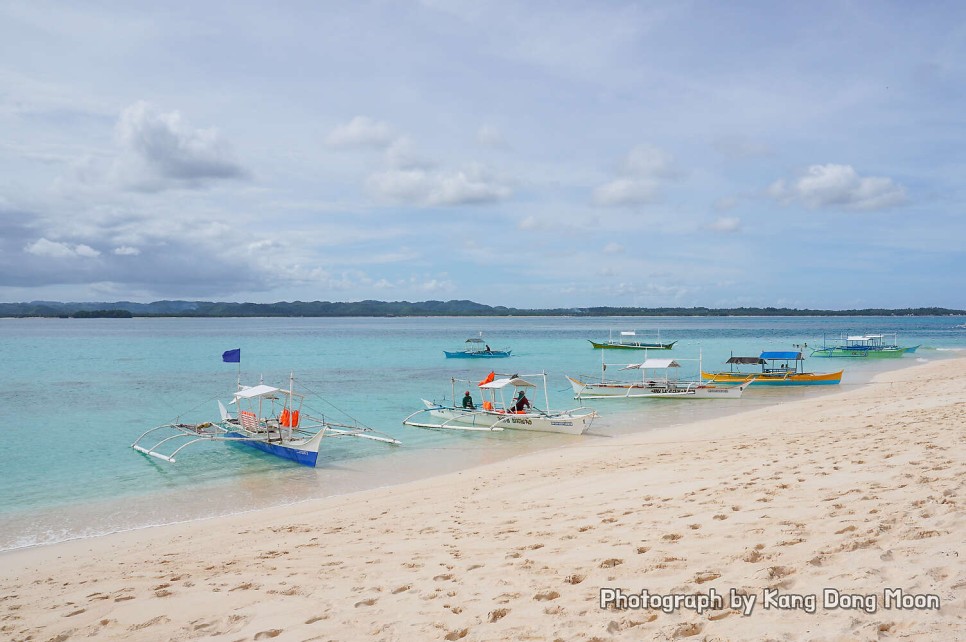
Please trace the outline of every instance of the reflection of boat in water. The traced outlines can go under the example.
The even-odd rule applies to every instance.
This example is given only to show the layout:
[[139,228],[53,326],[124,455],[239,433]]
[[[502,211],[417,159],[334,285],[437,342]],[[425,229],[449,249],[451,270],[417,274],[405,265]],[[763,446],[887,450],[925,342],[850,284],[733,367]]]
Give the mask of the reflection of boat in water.
[[[711,373],[702,372],[702,378],[713,383],[740,383],[748,381],[756,385],[825,385],[840,384],[843,370],[832,373],[814,373],[804,372],[804,357],[800,351],[767,351],[761,353],[759,357],[731,357],[725,362],[731,365],[731,371]],[[742,372],[740,365],[761,365],[761,372]]]
[[[421,400],[426,407],[408,416],[402,423],[413,427],[484,431],[499,431],[508,429],[580,435],[588,429],[597,415],[593,409],[582,407],[564,411],[550,411],[547,391],[546,374],[497,376],[492,371],[486,379],[477,383],[452,379],[453,400],[456,398],[456,383],[474,384],[479,390],[483,400],[480,406],[465,407]],[[534,406],[521,410],[516,410],[514,401],[521,390],[536,390],[537,386],[524,378],[533,379],[542,378],[545,411]],[[508,390],[512,394],[508,404],[504,395]]]
[[[599,381],[592,381],[587,378],[579,379],[568,376],[576,399],[637,398],[713,399],[739,399],[744,391],[751,383],[747,381],[738,385],[717,385],[700,381],[677,380],[670,377],[670,369],[681,367],[677,359],[645,359],[643,363],[627,364],[609,364],[623,366],[619,370],[641,370],[641,381],[625,381],[605,378],[604,374],[608,367],[607,363],[602,365],[602,374]],[[663,378],[648,375],[651,370],[663,370],[664,374]],[[698,362],[700,372],[700,359],[693,359]]]
[[595,349],[615,349],[638,350],[671,350],[677,341],[666,343],[661,343],[659,332],[657,342],[640,341],[637,337],[636,331],[620,331],[618,340],[613,339],[612,333],[607,341],[600,342],[589,340],[592,345]]
[[[220,420],[195,424],[175,423],[165,424],[146,431],[132,444],[132,448],[147,455],[173,463],[177,454],[189,445],[204,441],[219,441],[251,447],[276,456],[310,466],[316,466],[318,454],[324,440],[336,437],[357,437],[392,444],[400,444],[398,440],[380,435],[369,428],[337,423],[310,416],[303,409],[304,396],[293,391],[293,377],[287,390],[265,385],[249,386],[240,385],[229,405],[234,404],[238,409],[233,417],[219,400]],[[144,446],[141,441],[153,434],[150,440],[159,439],[153,446]]]
[[466,340],[468,347],[460,351],[444,351],[446,358],[502,358],[511,356],[511,351],[508,347],[502,350],[492,350],[482,337],[482,331],[478,337],[472,337]]
[[886,344],[884,338],[888,335],[878,334],[872,335],[856,335],[844,337],[830,344],[826,341],[821,349],[812,350],[811,357],[847,357],[870,358],[898,358],[907,353],[914,353],[919,346],[905,347],[897,345],[897,334],[893,335],[893,344]]

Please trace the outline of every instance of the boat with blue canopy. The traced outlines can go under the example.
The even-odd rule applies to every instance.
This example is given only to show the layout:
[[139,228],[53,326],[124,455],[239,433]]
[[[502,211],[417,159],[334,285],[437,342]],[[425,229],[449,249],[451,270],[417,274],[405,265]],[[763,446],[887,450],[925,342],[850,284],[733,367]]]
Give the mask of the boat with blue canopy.
[[[733,383],[738,384],[748,381],[756,385],[773,385],[784,386],[807,385],[832,385],[840,383],[844,370],[828,373],[813,373],[804,371],[804,357],[802,351],[762,351],[758,357],[732,356],[725,362],[732,368],[728,371],[714,373],[702,372],[702,379],[715,383]],[[751,365],[760,366],[760,371],[743,371],[741,367]]]

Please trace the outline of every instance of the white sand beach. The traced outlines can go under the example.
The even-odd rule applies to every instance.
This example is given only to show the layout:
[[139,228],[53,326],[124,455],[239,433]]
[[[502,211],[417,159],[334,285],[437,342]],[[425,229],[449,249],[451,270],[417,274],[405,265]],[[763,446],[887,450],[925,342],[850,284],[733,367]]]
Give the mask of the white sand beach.
[[[950,359],[889,372],[860,388],[687,425],[610,439],[594,438],[573,446],[402,485],[241,515],[142,530],[0,554],[0,638],[12,640],[668,640],[966,640],[966,522],[962,497],[966,476],[966,359]],[[721,594],[724,602],[700,613],[684,604],[669,610],[600,607],[601,589],[621,589],[625,595]],[[848,608],[828,608],[823,590],[859,596]],[[731,594],[756,599],[751,610],[731,605]]]

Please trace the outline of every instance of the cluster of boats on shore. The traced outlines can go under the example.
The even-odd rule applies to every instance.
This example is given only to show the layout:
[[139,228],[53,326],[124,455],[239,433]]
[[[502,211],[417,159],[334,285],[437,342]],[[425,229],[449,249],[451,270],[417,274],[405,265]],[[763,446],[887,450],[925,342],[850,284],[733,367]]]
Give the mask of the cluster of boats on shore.
[[[730,370],[706,373],[700,359],[648,358],[648,350],[671,350],[677,341],[667,343],[638,340],[635,332],[621,332],[619,338],[590,342],[596,350],[643,350],[644,359],[634,363],[608,364],[602,359],[600,377],[568,377],[575,399],[739,399],[749,386],[839,385],[844,371],[821,373],[805,372],[804,366],[806,343],[791,351],[763,351],[757,356],[731,356],[726,362]],[[321,445],[326,438],[360,438],[397,446],[401,441],[362,425],[334,423],[304,407],[305,395],[294,391],[294,376],[290,376],[288,389],[265,385],[245,386],[240,381],[229,405],[236,407],[233,413],[218,401],[220,419],[197,424],[175,422],[154,427],[137,438],[131,447],[146,455],[170,462],[185,448],[199,442],[221,441],[246,446],[305,465],[316,466]],[[579,435],[587,431],[599,413],[586,405],[559,411],[550,410],[546,372],[534,374],[499,374],[492,370],[481,382],[451,378],[451,400],[439,402],[422,399],[423,407],[402,420],[404,425],[421,428],[492,432],[507,429]],[[812,350],[812,357],[891,358],[915,352],[918,346],[903,347],[885,342],[885,334],[847,336]],[[511,349],[492,350],[481,335],[467,340],[469,347],[461,351],[445,352],[446,358],[505,358],[511,356]],[[673,376],[683,361],[698,361],[698,378],[684,381]],[[641,373],[635,378],[606,378],[608,369]],[[223,361],[240,363],[240,350],[225,351]],[[537,395],[541,387],[543,408],[538,408],[526,395]],[[457,387],[467,389],[460,404],[456,403]],[[470,390],[476,388],[479,406]],[[757,367],[752,371],[742,369],[748,366]]]

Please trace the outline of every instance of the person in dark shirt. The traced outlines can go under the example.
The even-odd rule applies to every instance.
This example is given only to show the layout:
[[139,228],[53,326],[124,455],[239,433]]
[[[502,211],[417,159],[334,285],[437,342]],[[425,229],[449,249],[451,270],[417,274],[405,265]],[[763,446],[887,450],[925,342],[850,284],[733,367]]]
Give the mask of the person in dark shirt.
[[462,401],[463,408],[470,409],[475,409],[475,405],[473,401],[472,397],[469,391],[466,391]]
[[520,390],[516,401],[513,407],[513,411],[521,412],[530,409],[531,405],[525,394],[524,390]]

